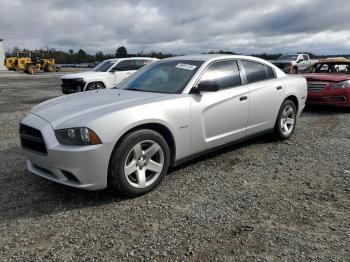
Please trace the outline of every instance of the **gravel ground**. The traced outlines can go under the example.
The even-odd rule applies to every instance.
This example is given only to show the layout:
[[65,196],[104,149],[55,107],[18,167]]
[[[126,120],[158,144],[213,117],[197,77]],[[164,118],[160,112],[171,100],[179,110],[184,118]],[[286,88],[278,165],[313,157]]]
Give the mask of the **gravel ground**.
[[35,261],[51,261],[136,260],[206,261],[210,260],[227,261],[350,261],[350,114],[348,110],[320,108],[307,108],[300,118],[296,132],[290,141],[279,143],[266,136],[205,156],[173,170],[158,189],[142,197],[131,199],[121,197],[111,191],[87,192],[58,185],[32,175],[26,171],[17,133],[19,120],[36,103],[60,95],[59,73],[30,76],[15,73],[0,73],[0,261]]

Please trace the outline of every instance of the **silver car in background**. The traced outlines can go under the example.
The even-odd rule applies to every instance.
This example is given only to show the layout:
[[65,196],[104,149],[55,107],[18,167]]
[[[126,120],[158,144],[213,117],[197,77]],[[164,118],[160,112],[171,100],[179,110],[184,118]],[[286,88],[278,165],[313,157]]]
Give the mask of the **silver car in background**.
[[262,59],[245,56],[219,55],[200,55],[179,57],[161,60],[141,69],[114,89],[92,91],[55,98],[35,106],[20,123],[20,136],[29,171],[44,178],[69,186],[90,190],[102,189],[109,186],[128,196],[137,196],[149,192],[159,184],[169,168],[206,152],[262,134],[272,132],[278,139],[287,139],[293,134],[297,119],[304,107],[307,94],[306,79],[295,76],[288,76],[275,66]]

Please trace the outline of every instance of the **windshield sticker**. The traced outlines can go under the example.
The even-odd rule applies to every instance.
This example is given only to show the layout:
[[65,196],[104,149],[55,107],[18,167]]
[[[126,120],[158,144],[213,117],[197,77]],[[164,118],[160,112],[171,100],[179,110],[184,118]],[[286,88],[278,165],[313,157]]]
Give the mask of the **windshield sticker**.
[[193,71],[197,66],[195,66],[193,65],[180,63],[178,64],[174,67],[179,68]]

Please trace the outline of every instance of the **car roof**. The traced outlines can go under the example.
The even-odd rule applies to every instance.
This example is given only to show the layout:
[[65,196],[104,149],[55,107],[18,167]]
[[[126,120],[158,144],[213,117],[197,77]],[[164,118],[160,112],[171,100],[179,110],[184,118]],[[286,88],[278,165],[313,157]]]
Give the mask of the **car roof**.
[[251,56],[237,55],[233,55],[215,54],[202,54],[198,55],[194,55],[178,56],[165,59],[168,60],[192,60],[199,61],[208,62],[225,59],[237,59],[250,60],[259,61],[266,64],[269,61],[263,60],[263,59]]
[[145,57],[130,57],[126,58],[116,58],[104,60],[104,61],[108,61],[115,62],[125,60],[143,59],[148,60],[157,60],[157,58]]

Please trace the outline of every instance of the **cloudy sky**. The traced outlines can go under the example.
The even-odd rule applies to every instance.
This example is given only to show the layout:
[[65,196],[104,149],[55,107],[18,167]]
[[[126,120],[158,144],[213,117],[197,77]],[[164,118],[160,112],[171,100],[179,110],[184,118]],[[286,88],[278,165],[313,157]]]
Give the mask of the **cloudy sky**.
[[119,46],[125,45],[129,52],[152,51],[174,52],[180,54],[200,53],[212,50],[228,50],[246,54],[265,52],[269,53],[303,51],[309,51],[320,54],[350,53],[350,0],[295,0],[291,1],[277,0],[113,0],[6,0],[0,0],[0,37],[5,39],[6,49],[11,49],[15,46],[32,49],[49,47],[64,50],[82,48],[91,54],[97,51],[112,52]]

